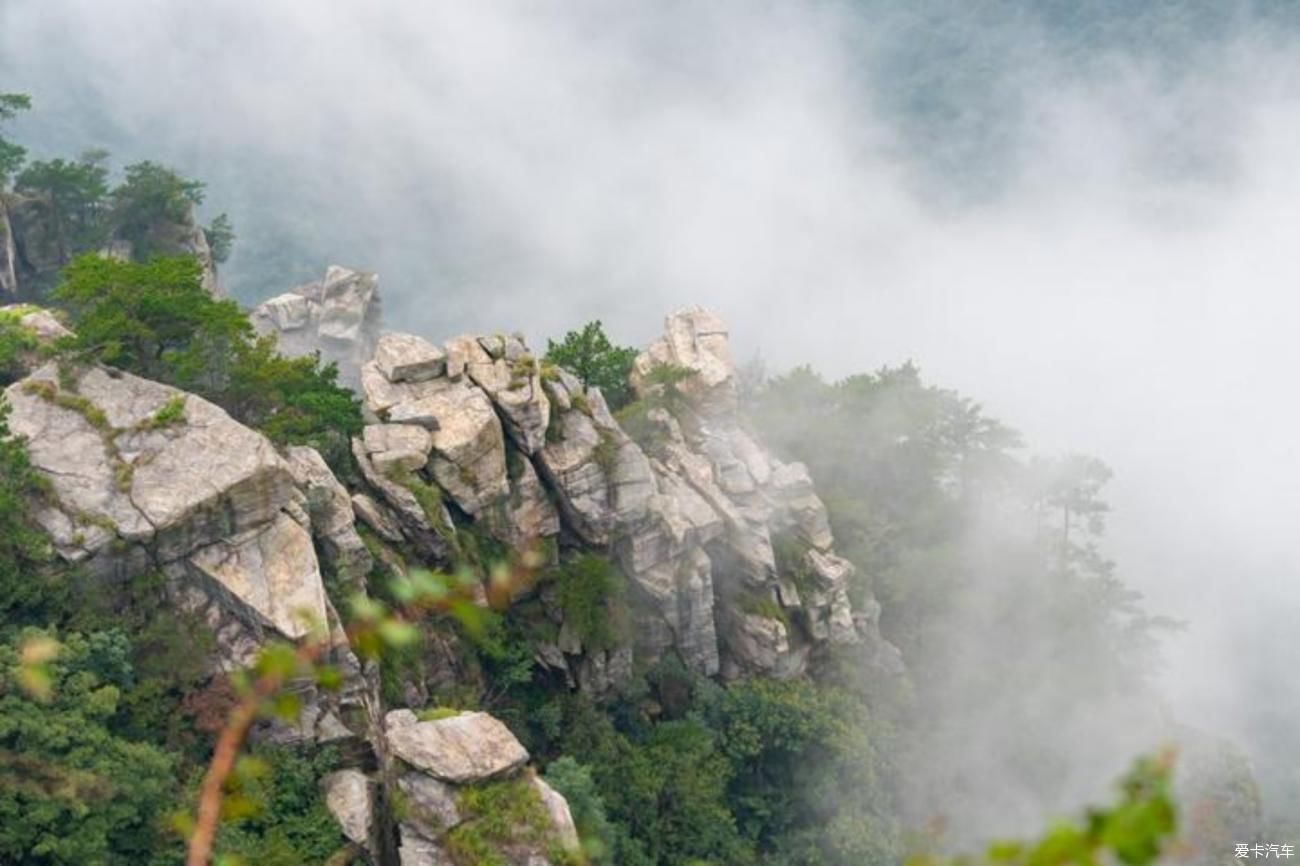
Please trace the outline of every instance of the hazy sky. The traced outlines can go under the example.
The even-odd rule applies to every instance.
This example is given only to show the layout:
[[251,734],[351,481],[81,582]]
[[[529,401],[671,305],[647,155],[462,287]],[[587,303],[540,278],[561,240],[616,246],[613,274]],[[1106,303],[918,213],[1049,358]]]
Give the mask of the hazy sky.
[[242,297],[314,272],[334,261],[380,271],[392,320],[435,337],[470,329],[522,329],[536,340],[597,316],[625,341],[646,342],[671,308],[694,302],[717,308],[730,322],[743,353],[761,350],[771,370],[806,360],[835,375],[915,358],[932,380],[978,398],[1043,451],[1087,450],[1116,469],[1111,547],[1124,577],[1193,627],[1173,645],[1169,695],[1190,720],[1237,730],[1264,704],[1300,708],[1300,653],[1288,636],[1300,616],[1300,465],[1294,376],[1299,369],[1300,43],[1278,4],[1089,2],[745,3],[716,0],[622,3],[233,0],[0,0],[0,89],[30,91],[38,108],[14,133],[55,150],[106,144],[126,159],[154,155],[210,182],[211,212],[228,208],[242,237],[226,278]]

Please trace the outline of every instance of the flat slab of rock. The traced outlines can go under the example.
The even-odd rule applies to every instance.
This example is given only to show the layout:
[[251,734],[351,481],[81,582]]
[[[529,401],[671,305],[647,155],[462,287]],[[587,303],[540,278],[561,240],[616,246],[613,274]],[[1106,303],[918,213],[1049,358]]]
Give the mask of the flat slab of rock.
[[198,551],[190,557],[191,565],[252,611],[267,625],[289,638],[298,639],[307,636],[314,625],[327,623],[326,598],[310,533],[286,514],[282,514],[266,527],[223,540]]
[[[51,363],[4,392],[12,409],[9,425],[14,433],[27,438],[32,463],[50,483],[51,504],[36,515],[66,560],[79,561],[107,547],[114,535],[131,542],[157,542],[157,557],[165,562],[179,559],[202,546],[269,522],[296,494],[293,474],[266,437],[236,422],[216,405],[168,386],[116,371],[90,367],[76,377],[75,392],[60,388],[57,367]],[[157,412],[176,400],[183,401],[183,417],[168,425],[150,426]]]
[[409,765],[441,780],[458,784],[472,783],[510,774],[528,762],[529,754],[504,724],[487,713],[469,712],[440,720],[420,721],[410,710],[395,710],[386,716],[387,738],[391,751]]
[[446,370],[446,354],[442,349],[416,335],[388,332],[380,337],[373,360],[378,370],[388,381],[393,383],[426,381],[442,375]]

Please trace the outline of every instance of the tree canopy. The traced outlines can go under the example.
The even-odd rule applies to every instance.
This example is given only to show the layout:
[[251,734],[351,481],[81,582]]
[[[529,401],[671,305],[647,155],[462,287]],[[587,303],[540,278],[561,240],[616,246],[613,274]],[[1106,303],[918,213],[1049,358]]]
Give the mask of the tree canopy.
[[576,331],[569,331],[560,343],[548,339],[545,360],[570,370],[586,386],[599,387],[610,408],[617,410],[631,401],[632,393],[629,376],[634,361],[638,353],[635,348],[614,346],[605,333],[601,321],[595,319]]

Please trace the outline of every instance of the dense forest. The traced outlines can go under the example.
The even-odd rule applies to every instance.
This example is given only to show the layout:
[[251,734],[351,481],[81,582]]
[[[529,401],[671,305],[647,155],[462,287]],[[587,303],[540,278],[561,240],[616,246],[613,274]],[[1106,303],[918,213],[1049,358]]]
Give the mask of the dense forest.
[[[981,849],[996,837],[1037,837],[1045,818],[1106,801],[1110,783],[1139,754],[1176,741],[1180,755],[1142,760],[1125,780],[1115,808],[1052,827],[1037,841],[997,843],[988,858],[1015,863],[1092,862],[1100,849],[1136,865],[1171,852],[1178,832],[1196,862],[1224,862],[1234,843],[1260,833],[1260,803],[1245,761],[1230,746],[1181,728],[1162,713],[1155,688],[1161,634],[1180,625],[1146,609],[1104,551],[1109,469],[1092,456],[1036,457],[1012,428],[988,416],[976,401],[927,382],[913,362],[831,381],[806,367],[769,375],[758,363],[735,371],[734,404],[723,408],[745,434],[788,465],[803,464],[825,509],[859,632],[879,627],[869,664],[860,642],[840,644],[819,638],[811,599],[823,578],[809,564],[813,544],[785,526],[770,533],[774,585],[796,587],[803,605],[745,588],[715,616],[776,623],[771,629],[808,649],[806,663],[778,673],[726,664],[739,650],[723,636],[721,668],[668,646],[594,687],[548,661],[545,649],[572,639],[586,663],[640,643],[647,602],[618,537],[587,537],[570,512],[536,547],[516,544],[457,484],[475,485],[396,460],[387,479],[411,495],[434,534],[380,531],[357,522],[369,567],[350,576],[327,549],[318,552],[329,600],[386,709],[410,707],[424,723],[482,710],[503,722],[529,755],[538,775],[566,800],[581,844],[577,850],[549,851],[549,863],[652,864],[888,864]],[[183,863],[217,738],[250,694],[257,694],[259,721],[223,788],[214,862],[232,864],[398,862],[346,838],[321,793],[322,779],[357,762],[357,741],[287,743],[276,725],[291,727],[303,709],[294,692],[260,684],[310,680],[326,692],[345,676],[333,662],[293,655],[281,641],[261,647],[246,671],[214,670],[210,623],[176,605],[166,586],[175,578],[145,563],[117,568],[110,581],[88,561],[72,561],[64,549],[90,546],[51,538],[40,515],[53,505],[51,482],[28,449],[39,443],[12,432],[0,403],[0,861],[16,865]],[[128,444],[131,438],[187,428],[199,397],[285,452],[310,447],[354,498],[383,487],[356,449],[379,421],[320,354],[279,355],[277,341],[219,291],[219,266],[230,254],[236,231],[222,214],[199,226],[204,186],[152,161],[112,169],[109,154],[30,159],[20,145],[0,137],[0,221],[8,251],[10,306],[0,309],[0,383],[8,395],[43,400]],[[545,354],[510,356],[513,337],[498,335],[508,379],[565,384],[574,407],[554,409],[541,439],[526,447],[528,427],[498,404],[507,435],[502,477],[513,483],[531,468],[527,448],[563,444],[582,415],[601,426],[593,460],[612,476],[627,449],[666,466],[684,458],[679,444],[708,434],[715,409],[701,397],[703,372],[676,363],[639,361],[641,349],[623,346],[576,310],[575,330],[548,342]],[[448,832],[443,845],[456,865],[512,863],[538,805],[512,780],[465,788],[457,801],[468,818]],[[87,376],[130,374],[175,389],[176,395],[129,431],[94,404]],[[30,315],[52,309],[62,332],[54,340],[32,331]],[[113,445],[119,485],[129,491],[132,445]],[[0,121],[30,108],[29,99],[0,94]]]

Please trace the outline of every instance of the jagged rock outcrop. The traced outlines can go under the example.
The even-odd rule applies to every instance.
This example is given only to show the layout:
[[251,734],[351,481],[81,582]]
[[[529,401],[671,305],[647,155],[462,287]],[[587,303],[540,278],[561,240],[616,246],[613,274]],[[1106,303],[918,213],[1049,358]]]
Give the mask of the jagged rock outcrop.
[[[517,866],[547,866],[555,849],[576,851],[580,843],[566,799],[526,768],[529,754],[502,722],[483,712],[462,712],[422,722],[411,710],[401,709],[387,713],[384,734],[393,763],[388,775],[395,779],[402,806],[397,817],[398,855],[402,866],[436,866],[458,862],[450,854],[456,843],[455,835],[467,826],[486,825],[485,836],[503,862]],[[509,784],[510,814],[480,814],[462,804],[462,791],[488,783]],[[355,808],[335,812],[341,823],[349,817],[356,828]],[[340,783],[332,778],[327,784],[327,792],[338,790]],[[517,827],[501,826],[511,820],[520,821]],[[356,782],[349,782],[352,791],[360,790]]]
[[629,647],[587,647],[560,619],[560,640],[539,650],[539,658],[580,687],[601,694],[632,670],[632,652],[648,662],[670,651],[704,674],[796,676],[829,644],[858,646],[870,664],[897,671],[897,652],[879,637],[874,603],[855,615],[847,594],[853,566],[835,554],[827,513],[803,465],[784,463],[767,453],[744,426],[737,412],[735,371],[725,324],[708,310],[687,309],[666,318],[664,335],[636,359],[631,376],[640,401],[627,410],[627,427],[611,414],[599,389],[585,387],[567,371],[537,362],[521,337],[461,335],[441,348],[409,335],[384,335],[381,356],[361,367],[365,405],[374,418],[355,448],[377,497],[356,501],[358,515],[389,541],[396,525],[408,537],[427,512],[413,494],[432,488],[454,508],[440,528],[443,535],[471,522],[519,549],[532,539],[560,535],[571,548],[606,551],[617,560],[633,588],[635,619]]
[[[651,651],[668,641],[693,666],[709,674],[719,670],[726,676],[752,675],[791,676],[804,671],[818,643],[886,645],[871,621],[855,624],[847,593],[853,565],[833,554],[829,520],[804,466],[782,463],[765,452],[747,431],[737,413],[735,373],[726,325],[712,312],[693,307],[666,318],[664,335],[636,359],[631,380],[646,409],[638,427],[660,490],[645,520],[625,527],[616,549],[632,582],[653,602],[649,617],[643,611],[637,626],[638,640]],[[772,544],[776,537],[794,551],[795,561],[780,565]],[[678,372],[671,384],[654,374],[658,367]],[[718,650],[710,651],[710,631],[717,629]],[[889,660],[889,652],[873,653],[872,657]]]
[[282,354],[297,357],[319,352],[323,361],[337,363],[340,382],[359,391],[361,366],[375,355],[380,335],[381,311],[376,274],[335,266],[329,267],[323,280],[294,288],[257,306],[249,315],[255,329],[261,335],[275,335]]
[[[524,345],[515,338],[501,338],[501,358],[495,359],[476,337],[456,337],[440,349],[412,335],[386,334],[380,340],[380,353],[360,369],[364,406],[376,423],[368,425],[353,450],[366,456],[363,470],[371,487],[398,518],[390,521],[363,499],[357,514],[383,536],[395,524],[414,542],[426,523],[444,539],[454,528],[451,514],[439,503],[439,521],[427,520],[432,498],[443,499],[468,518],[481,521],[490,533],[518,549],[539,537],[555,536],[560,529],[558,516],[525,449],[544,439],[550,404],[517,397],[534,383],[541,392],[540,376]],[[523,386],[500,378],[497,364],[527,364],[530,374]]]
[[26,438],[31,462],[48,484],[48,494],[34,514],[59,557],[101,580],[112,581],[155,570],[167,576],[166,591],[176,606],[202,619],[217,639],[213,670],[230,670],[246,665],[265,642],[274,638],[301,639],[314,629],[325,629],[333,648],[327,654],[346,676],[341,695],[327,697],[304,685],[305,710],[300,725],[271,734],[283,740],[326,740],[353,735],[341,721],[360,700],[360,671],[325,592],[313,534],[325,550],[336,550],[339,569],[368,570],[368,555],[351,525],[351,502],[315,452],[301,448],[285,459],[264,436],[239,424],[218,407],[194,395],[110,368],[48,363],[5,390],[13,433]]
[[[55,283],[60,269],[76,255],[87,250],[70,247],[58,226],[57,213],[48,197],[40,195],[8,193],[0,201],[0,295],[36,297]],[[125,260],[155,256],[192,255],[200,264],[202,286],[214,295],[224,294],[206,234],[197,219],[194,209],[191,205],[178,220],[162,215],[131,239],[124,236],[121,226],[110,225],[105,227],[110,233],[99,254]]]

